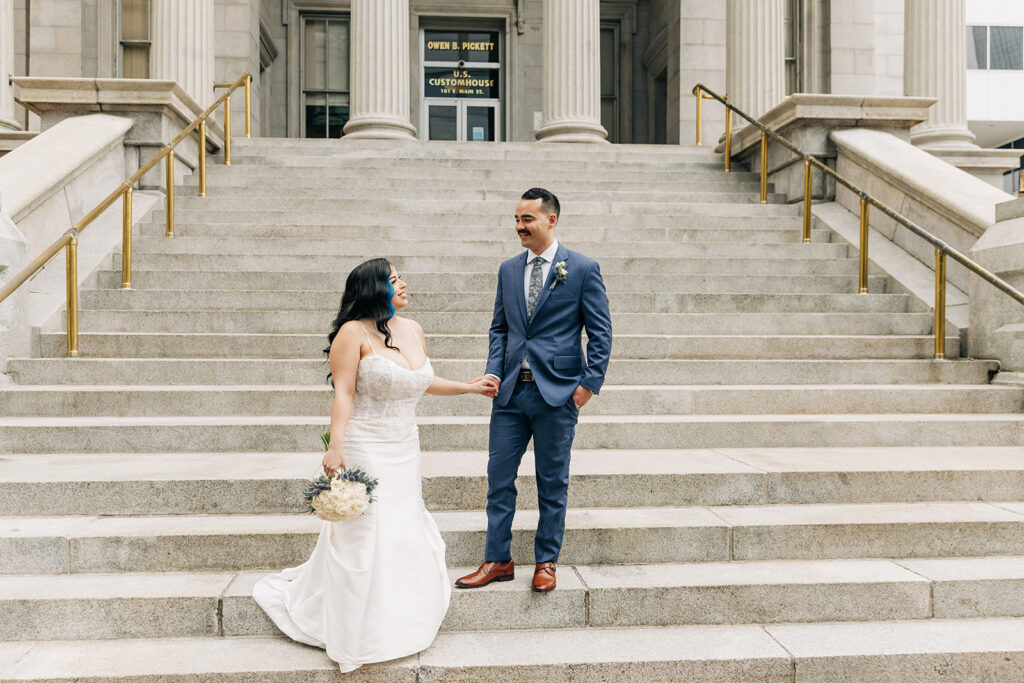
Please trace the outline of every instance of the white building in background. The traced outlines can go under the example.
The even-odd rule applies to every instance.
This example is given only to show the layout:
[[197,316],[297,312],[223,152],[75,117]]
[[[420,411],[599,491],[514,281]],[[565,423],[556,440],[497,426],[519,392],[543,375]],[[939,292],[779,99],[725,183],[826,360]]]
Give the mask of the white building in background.
[[[982,147],[1003,147],[1024,148],[1024,3],[1001,0],[968,0],[966,7],[967,39],[967,112],[970,128],[976,135],[976,142]],[[1005,190],[1016,194],[1020,187],[1020,169],[1006,176]]]
[[[208,102],[213,91],[195,92],[202,73],[228,82],[247,70],[254,75],[254,135],[282,137],[339,137],[345,133],[389,133],[430,139],[530,141],[551,136],[628,143],[692,144],[696,126],[692,88],[698,81],[730,95],[732,101],[758,116],[795,92],[874,96],[928,95],[938,98],[922,147],[964,149],[960,156],[945,152],[947,159],[963,168],[987,164],[990,176],[1007,157],[982,163],[976,146],[998,148],[1024,138],[1024,3],[995,0],[86,0],[0,0],[0,71],[17,77],[112,78],[169,78],[177,81],[200,103]],[[0,86],[0,127],[36,129],[40,124],[13,102],[15,89]],[[705,106],[705,140],[721,135],[724,118],[720,105]],[[584,111],[572,109],[582,93],[588,104]],[[543,49],[543,36],[550,35],[551,48]]]

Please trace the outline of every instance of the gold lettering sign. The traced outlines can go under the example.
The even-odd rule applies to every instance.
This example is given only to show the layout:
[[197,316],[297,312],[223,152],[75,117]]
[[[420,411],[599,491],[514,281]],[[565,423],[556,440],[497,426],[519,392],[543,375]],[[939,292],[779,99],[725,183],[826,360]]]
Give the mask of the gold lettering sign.
[[458,69],[452,70],[428,68],[426,75],[426,89],[425,96],[430,97],[477,97],[490,98],[497,97],[497,69]]

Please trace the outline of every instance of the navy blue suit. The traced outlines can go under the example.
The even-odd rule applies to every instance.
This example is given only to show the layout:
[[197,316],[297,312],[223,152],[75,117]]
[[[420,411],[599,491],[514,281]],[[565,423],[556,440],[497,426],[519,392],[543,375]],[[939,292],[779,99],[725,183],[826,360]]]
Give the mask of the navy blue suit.
[[[611,351],[612,329],[606,292],[597,262],[560,244],[532,316],[528,322],[524,280],[527,252],[506,261],[500,265],[493,320],[489,333],[489,352],[486,373],[501,378],[500,389],[492,404],[489,440],[486,561],[505,562],[511,559],[511,529],[517,494],[515,481],[521,459],[532,436],[534,445],[540,518],[535,539],[535,562],[558,561],[564,530],[571,447],[579,414],[571,397],[580,384],[597,395],[602,387]],[[517,382],[524,355],[536,382]],[[555,265],[564,261],[567,274],[564,282],[557,282]],[[581,339],[583,327],[588,332],[587,354],[584,358]]]

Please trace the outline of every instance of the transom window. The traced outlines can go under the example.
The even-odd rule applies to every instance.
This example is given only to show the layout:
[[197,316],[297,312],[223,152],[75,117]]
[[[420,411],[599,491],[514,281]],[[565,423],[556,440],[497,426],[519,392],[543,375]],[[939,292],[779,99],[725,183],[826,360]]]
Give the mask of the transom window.
[[150,27],[150,0],[120,0],[120,35],[121,61],[120,65],[121,77],[128,78],[146,79],[150,77],[150,48],[151,44]]

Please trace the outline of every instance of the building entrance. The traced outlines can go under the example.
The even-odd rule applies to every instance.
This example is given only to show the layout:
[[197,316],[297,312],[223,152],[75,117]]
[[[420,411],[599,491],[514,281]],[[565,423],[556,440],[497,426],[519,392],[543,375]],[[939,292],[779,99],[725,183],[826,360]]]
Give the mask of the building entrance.
[[501,120],[502,78],[500,31],[446,30],[424,29],[421,33],[421,52],[423,95],[422,120],[419,129],[423,138],[430,140],[470,141],[495,141],[503,139]]

